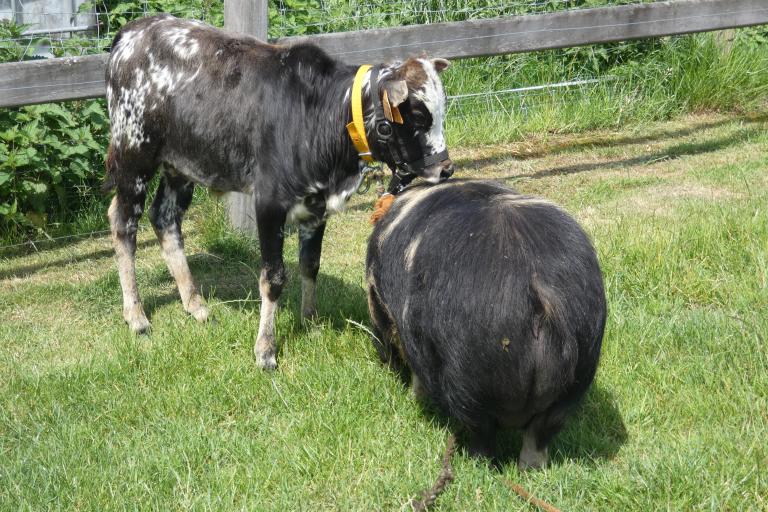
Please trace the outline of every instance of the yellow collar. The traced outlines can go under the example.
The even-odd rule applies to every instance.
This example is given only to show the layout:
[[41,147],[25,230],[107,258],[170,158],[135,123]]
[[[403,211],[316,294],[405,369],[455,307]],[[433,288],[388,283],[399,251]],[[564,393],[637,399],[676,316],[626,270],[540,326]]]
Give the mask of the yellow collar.
[[371,163],[374,160],[371,154],[366,135],[362,105],[362,83],[366,73],[371,69],[372,65],[361,65],[357,72],[352,86],[351,95],[352,122],[346,126],[350,137],[361,159]]

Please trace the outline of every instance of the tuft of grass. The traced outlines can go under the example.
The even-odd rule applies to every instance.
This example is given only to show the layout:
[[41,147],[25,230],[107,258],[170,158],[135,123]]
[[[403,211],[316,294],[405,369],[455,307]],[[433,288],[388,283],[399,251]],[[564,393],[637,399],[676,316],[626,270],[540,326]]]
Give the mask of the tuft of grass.
[[[580,131],[624,126],[667,119],[685,112],[722,111],[752,111],[763,103],[768,89],[768,55],[763,44],[744,31],[734,31],[731,40],[716,32],[632,43],[612,44],[454,62],[453,66],[444,76],[447,94],[451,95],[491,91],[485,95],[462,98],[451,104],[447,117],[447,139],[455,144],[478,144],[514,141],[546,133],[575,133]],[[575,85],[538,90],[507,93],[495,92],[524,87],[575,81]]]

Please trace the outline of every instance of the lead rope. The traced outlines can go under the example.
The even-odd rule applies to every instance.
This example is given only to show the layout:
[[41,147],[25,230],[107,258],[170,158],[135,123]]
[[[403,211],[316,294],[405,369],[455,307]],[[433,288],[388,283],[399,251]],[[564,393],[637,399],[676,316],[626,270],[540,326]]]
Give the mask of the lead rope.
[[[452,433],[448,440],[443,457],[443,466],[438,477],[433,486],[422,491],[420,499],[413,498],[408,503],[415,512],[423,512],[433,505],[437,499],[453,480],[453,467],[450,462],[456,450],[456,435]],[[560,509],[536,497],[517,484],[513,484],[508,478],[502,478],[502,480],[512,491],[523,499],[529,504],[546,512],[560,512]]]
[[448,437],[446,449],[442,461],[442,468],[438,477],[433,486],[429,489],[422,491],[420,499],[413,498],[409,503],[412,509],[417,512],[421,512],[425,511],[434,504],[439,495],[443,493],[445,489],[454,478],[451,461],[456,449],[456,438],[453,434]]
[[504,483],[514,492],[528,503],[546,512],[561,512],[559,509],[544,501],[535,497],[524,489],[518,484],[512,483],[509,479],[503,478]]
[[[421,492],[421,499],[412,498],[408,503],[414,512],[423,512],[433,506],[440,494],[444,492],[446,488],[454,478],[451,461],[456,449],[456,438],[453,434],[448,437],[446,449],[442,461],[442,468],[438,477],[432,487]],[[557,508],[542,500],[537,498],[528,492],[521,486],[513,483],[507,478],[501,478],[504,482],[511,490],[528,503],[546,512],[562,512]]]

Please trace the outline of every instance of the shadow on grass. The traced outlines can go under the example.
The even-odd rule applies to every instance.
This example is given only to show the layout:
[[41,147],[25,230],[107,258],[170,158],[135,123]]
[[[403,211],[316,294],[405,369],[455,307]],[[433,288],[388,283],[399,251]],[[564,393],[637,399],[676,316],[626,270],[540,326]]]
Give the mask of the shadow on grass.
[[[260,306],[259,293],[260,254],[256,247],[239,241],[235,244],[211,247],[211,253],[193,254],[188,257],[191,272],[204,297],[214,296],[217,301],[234,303],[242,310],[258,314]],[[362,323],[368,323],[367,300],[364,289],[360,286],[351,284],[337,277],[324,273],[322,267],[317,280],[317,311],[319,321],[328,321],[334,330],[344,330],[348,325],[347,318]],[[286,261],[287,280],[279,301],[279,309],[292,311],[288,334],[305,328],[300,315],[301,299],[301,281],[298,264]],[[168,304],[178,303],[181,308],[180,298],[174,285],[172,291],[162,294],[148,294],[143,301],[146,313],[150,320],[156,310]],[[164,283],[174,283],[164,264],[158,264],[157,274]],[[278,358],[282,346],[278,342]]]
[[[581,404],[570,417],[564,429],[555,438],[550,447],[550,462],[554,465],[566,460],[574,460],[584,464],[594,464],[598,459],[612,459],[627,439],[627,432],[613,394],[596,382],[590,389]],[[197,254],[190,258],[191,269],[206,296],[213,293],[217,300],[237,303],[244,310],[258,313],[258,277],[261,262],[257,248],[239,241],[234,244],[211,248],[215,254]],[[362,286],[351,284],[337,277],[322,273],[322,267],[318,280],[318,314],[321,319],[329,321],[332,329],[343,330],[348,327],[347,318],[367,325],[368,317],[366,293]],[[280,300],[282,309],[289,309],[294,312],[288,333],[304,329],[300,318],[301,292],[298,266],[294,263],[288,263],[288,280]],[[509,463],[515,466],[521,445],[521,435],[517,430],[500,430],[498,441],[498,466],[502,471]],[[432,420],[456,433],[462,448],[467,445],[462,428],[427,402],[420,407],[425,420]],[[160,296],[148,297],[146,304],[148,315],[164,304],[180,301],[175,291]],[[381,368],[403,384],[403,391],[407,393],[408,378],[392,371],[382,363]],[[277,351],[279,359],[281,348],[280,343]]]
[[598,459],[612,459],[629,437],[616,400],[613,394],[597,382],[591,388],[580,406],[562,431],[555,439],[551,448],[551,460],[554,465],[567,459],[588,463],[593,463]]
[[[764,133],[763,126],[752,126],[727,136],[695,142],[681,142],[674,145],[675,139],[684,138],[699,132],[716,128],[739,121],[747,125],[758,125],[768,122],[768,113],[754,116],[731,117],[715,121],[704,122],[676,130],[665,130],[649,135],[640,135],[633,137],[607,135],[597,139],[571,141],[554,145],[543,143],[544,148],[538,151],[523,153],[503,152],[487,157],[457,160],[459,168],[458,176],[473,179],[471,173],[484,167],[494,165],[509,159],[524,160],[558,154],[570,151],[581,151],[585,148],[599,148],[648,143],[669,139],[670,146],[663,150],[630,158],[594,163],[582,163],[551,168],[531,173],[502,176],[495,179],[513,184],[517,180],[537,179],[575,174],[605,169],[643,166],[688,156],[717,152]],[[353,211],[373,211],[373,203],[376,199],[375,195],[362,202],[348,208]],[[387,177],[385,184],[389,181]]]
[[[613,394],[596,382],[589,390],[581,403],[567,420],[563,430],[555,436],[549,447],[549,465],[557,465],[569,460],[584,465],[594,465],[600,460],[610,460],[615,457],[622,445],[626,443],[628,436],[621,414]],[[510,464],[515,466],[522,443],[521,433],[514,430],[506,430],[499,437],[499,463],[502,468]]]
[[[615,457],[622,445],[626,443],[628,436],[621,414],[613,394],[596,382],[589,390],[581,403],[568,418],[562,431],[556,435],[549,447],[549,465],[557,465],[569,460],[584,465],[594,465],[600,460],[610,460]],[[502,473],[510,466],[516,466],[522,443],[522,435],[520,429],[499,429],[497,436],[497,452],[495,460],[490,465]],[[427,401],[419,403],[420,410],[426,420],[432,421],[456,435],[459,449],[468,454],[469,439],[467,431],[454,420],[448,417]],[[399,380],[407,391],[407,380],[402,375],[393,373],[393,377]]]
[[[524,160],[549,156],[572,151],[576,152],[589,148],[607,148],[656,142],[669,139],[671,143],[675,139],[690,136],[702,131],[713,129],[738,121],[746,125],[753,124],[762,124],[768,121],[768,112],[753,116],[739,116],[713,121],[703,122],[675,130],[664,130],[648,135],[639,135],[635,137],[606,135],[599,137],[553,144],[542,143],[543,149],[522,153],[509,151],[497,153],[493,156],[456,160],[460,168],[471,166],[473,170],[496,164],[509,159]],[[754,133],[763,133],[762,127],[757,126],[746,132],[740,132],[741,137],[727,137],[728,143],[705,143],[680,144],[681,151],[676,152],[672,150],[658,154],[628,159],[626,165],[637,165],[657,161],[665,156],[674,158],[681,156],[718,150],[746,139]],[[567,174],[580,171],[562,172],[572,167],[567,167],[556,169],[519,177],[540,177],[557,174]],[[622,160],[601,165],[601,167],[607,166],[622,165]],[[583,170],[591,170],[598,167],[587,164]]]
[[[114,257],[114,250],[112,247],[112,243],[107,237],[105,240],[106,248],[82,253],[66,255],[56,259],[50,260],[46,260],[40,263],[29,265],[12,266],[9,269],[0,271],[0,279],[25,278],[41,270],[59,266],[97,259],[110,258]],[[19,262],[23,262],[31,254],[38,254],[38,252],[32,252],[28,250],[12,256],[8,256],[8,261],[18,258]],[[136,247],[140,249],[151,246],[159,246],[157,240],[152,239],[138,242]],[[57,250],[61,248],[61,244],[50,248],[50,250]]]
[[[582,403],[550,446],[551,464],[557,464],[567,460],[574,460],[586,464],[594,464],[598,459],[612,459],[627,439],[627,432],[613,394],[597,382],[590,389]],[[191,270],[206,297],[212,294],[221,302],[231,301],[244,310],[259,313],[258,291],[259,271],[261,261],[255,245],[235,240],[232,244],[210,247],[211,253],[194,254],[189,257]],[[366,294],[363,287],[324,273],[322,269],[318,279],[318,313],[320,318],[329,322],[332,329],[341,331],[347,328],[349,319],[365,324],[369,323]],[[293,311],[287,335],[304,329],[300,318],[301,290],[298,267],[295,263],[287,264],[289,277],[281,298],[281,308]],[[509,464],[515,466],[521,445],[521,434],[514,430],[501,430],[498,439],[498,468],[503,471]],[[460,447],[466,451],[467,442],[461,427],[428,403],[423,403],[420,408],[424,417],[457,433]],[[174,303],[181,307],[181,300],[173,285],[167,293],[147,294],[144,301],[145,309],[149,317],[162,306]],[[152,282],[174,283],[164,264],[160,263],[150,273]],[[390,373],[403,384],[403,392],[407,392],[408,379],[391,371],[382,363],[381,370]],[[278,359],[281,355],[282,343],[278,343]]]
[[533,173],[512,175],[498,178],[505,181],[512,182],[522,179],[539,179],[554,176],[561,176],[613,168],[624,168],[654,164],[654,163],[676,159],[681,157],[716,152],[738,144],[754,136],[761,135],[765,131],[760,128],[753,128],[730,136],[693,143],[683,143],[670,147],[663,151],[630,158],[596,163],[586,163],[568,166],[564,166],[538,171]]

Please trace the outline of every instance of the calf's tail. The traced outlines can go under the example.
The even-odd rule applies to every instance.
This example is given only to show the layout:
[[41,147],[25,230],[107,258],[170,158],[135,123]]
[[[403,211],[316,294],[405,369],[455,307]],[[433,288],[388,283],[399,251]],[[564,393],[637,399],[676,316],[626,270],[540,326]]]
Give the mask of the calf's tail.
[[116,163],[115,152],[111,143],[108,149],[105,165],[106,167],[106,172],[104,180],[101,186],[102,193],[107,194],[113,191],[117,186],[115,177],[116,171]]

